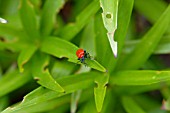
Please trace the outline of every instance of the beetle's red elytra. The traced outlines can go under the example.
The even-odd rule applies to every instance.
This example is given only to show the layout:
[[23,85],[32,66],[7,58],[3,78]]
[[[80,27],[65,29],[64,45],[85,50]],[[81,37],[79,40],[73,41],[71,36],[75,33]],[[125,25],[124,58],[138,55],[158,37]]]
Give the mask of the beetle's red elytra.
[[82,58],[84,55],[84,50],[82,49],[78,49],[76,52],[76,54],[78,58]]
[[84,64],[87,65],[85,62],[85,60],[89,58],[90,60],[91,58],[91,57],[89,53],[87,52],[86,51],[86,50],[80,48],[80,49],[77,50],[76,53],[77,56],[79,61]]

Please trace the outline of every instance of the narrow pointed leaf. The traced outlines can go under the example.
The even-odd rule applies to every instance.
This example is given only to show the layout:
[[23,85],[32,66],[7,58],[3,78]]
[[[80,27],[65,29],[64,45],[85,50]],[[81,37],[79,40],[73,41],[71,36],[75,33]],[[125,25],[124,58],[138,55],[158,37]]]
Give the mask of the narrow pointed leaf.
[[0,104],[1,102],[0,107],[0,112],[4,110],[9,104],[9,100],[7,96],[2,96],[4,97],[0,97]]
[[20,15],[21,21],[25,30],[30,37],[34,39],[35,38],[39,38],[38,26],[36,18],[36,16],[33,5],[31,3],[29,0],[21,0],[20,3]]
[[0,97],[1,97],[11,92],[27,83],[27,82],[31,80],[31,76],[30,73],[26,72],[25,72],[21,74],[20,74],[18,70],[14,70],[14,71],[8,73],[0,79]]
[[90,111],[90,113],[97,113],[94,103],[92,100],[89,100],[86,104],[85,102],[85,106],[84,104],[83,107],[77,112],[80,113],[86,113]]
[[[41,50],[46,53],[53,55],[60,58],[64,57],[68,58],[68,61],[76,63],[78,62],[76,54],[76,52],[78,49],[78,47],[69,42],[56,37],[47,37],[46,40],[45,39],[41,47]],[[106,72],[106,69],[96,61],[95,60],[91,60],[87,59],[86,62],[88,66],[97,70],[104,72]]]
[[[168,5],[169,4],[164,1],[160,0],[148,0],[150,1],[146,0],[138,0],[134,2],[134,8],[140,13],[146,17],[148,21],[149,20],[152,24],[154,24],[164,11]],[[143,8],[144,7],[146,8]]]
[[112,51],[115,57],[117,57],[117,43],[118,42],[114,41],[114,35],[115,31],[117,28],[117,21],[118,5],[118,0],[100,0],[100,3],[101,7],[103,10],[102,16],[104,25],[107,30],[107,34],[110,44]]
[[128,97],[122,97],[122,102],[123,106],[125,109],[127,113],[146,113],[142,108],[141,109],[139,105],[137,105],[137,104],[132,98]]
[[98,87],[94,88],[94,92],[95,100],[96,107],[98,112],[101,112],[103,105],[106,92],[106,87],[107,89],[106,85],[108,82],[109,75],[105,74],[103,74],[103,75],[97,78],[96,78],[95,82],[97,86]]
[[[37,49],[35,46],[30,46],[28,47],[23,49],[20,54],[18,58],[18,65],[20,72],[23,72],[24,70],[23,65],[28,62],[33,55]],[[25,51],[25,49],[26,49],[26,50]]]
[[41,22],[41,33],[44,35],[49,35],[54,27],[56,15],[56,13],[58,13],[63,6],[65,2],[64,0],[47,0],[47,2],[46,0],[42,11]]
[[70,107],[71,111],[70,109],[71,113],[76,113],[77,108],[79,99],[80,99],[81,93],[83,91],[79,90],[77,91],[72,93],[71,96],[71,109]]
[[48,66],[49,60],[49,56],[44,54],[36,53],[33,58],[32,63],[32,71],[34,78],[35,79],[36,79],[39,84],[49,89],[59,92],[64,92],[64,89],[54,80],[50,74],[48,69],[46,69],[46,66]]
[[100,7],[98,3],[100,1],[96,0],[94,0],[79,14],[76,18],[76,19],[75,23],[71,23],[67,25],[61,30],[58,33],[59,36],[67,40],[69,40],[73,39],[75,35],[79,33],[83,27],[87,24],[92,16],[98,11]]
[[71,75],[68,77],[62,78],[57,80],[63,87],[65,89],[65,93],[58,92],[54,91],[41,87],[38,88],[31,92],[25,96],[23,101],[19,104],[16,106],[12,108],[10,107],[3,111],[2,113],[17,113],[21,110],[22,111],[28,107],[34,106],[52,99],[60,97],[65,95],[77,91],[75,90],[83,89],[94,86],[94,79],[99,76],[102,76],[98,73],[94,72],[90,72],[86,73],[82,73],[77,75]]
[[114,77],[113,75],[111,78],[111,83],[118,85],[149,85],[153,84],[158,83],[169,81],[170,81],[170,71],[161,71],[145,70],[141,71],[143,70],[139,71],[121,71],[116,73]]
[[120,64],[124,64],[123,65],[119,65],[118,68],[119,69],[136,69],[140,67],[149,57],[151,55],[158,44],[161,38],[166,31],[170,22],[170,7],[169,5],[162,15],[154,25],[147,33],[142,39],[140,43],[137,46],[132,52],[132,53],[127,56]]
[[[125,40],[127,34],[128,28],[130,21],[132,13],[133,8],[134,0],[119,0],[118,13],[118,18],[117,16],[118,20],[117,25],[118,26],[116,31],[115,32],[115,40],[117,40],[118,44],[118,55],[119,55],[121,54],[123,46],[124,46]],[[121,56],[119,56],[117,56],[119,57]]]

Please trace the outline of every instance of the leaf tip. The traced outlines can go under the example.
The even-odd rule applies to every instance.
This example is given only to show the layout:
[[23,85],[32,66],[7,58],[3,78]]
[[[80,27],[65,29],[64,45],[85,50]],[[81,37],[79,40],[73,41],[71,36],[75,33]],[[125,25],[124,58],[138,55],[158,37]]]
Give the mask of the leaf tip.
[[24,68],[21,66],[19,66],[19,72],[22,73],[24,72]]

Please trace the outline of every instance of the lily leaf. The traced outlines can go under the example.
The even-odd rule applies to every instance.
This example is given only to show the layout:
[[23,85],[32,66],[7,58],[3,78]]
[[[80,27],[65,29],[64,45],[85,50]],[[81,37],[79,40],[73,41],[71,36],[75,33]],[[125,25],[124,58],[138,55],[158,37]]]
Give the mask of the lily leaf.
[[61,30],[58,32],[58,35],[66,40],[70,40],[73,39],[76,34],[80,32],[83,27],[87,24],[92,16],[98,11],[100,7],[98,3],[100,1],[96,0],[93,0],[80,14],[76,17],[76,21],[75,23],[71,23],[67,25]]
[[31,80],[31,74],[27,72],[21,73],[23,74],[19,73],[19,71],[17,70],[15,70],[11,72],[5,74],[5,76],[3,76],[0,80],[0,97],[1,97],[9,93],[22,86]]
[[[20,72],[23,72],[24,70],[23,65],[28,62],[33,55],[37,49],[35,46],[30,46],[28,47],[23,49],[20,54],[17,61],[18,61],[18,65]],[[26,50],[25,51],[25,49],[26,49]]]
[[53,28],[55,23],[56,13],[58,13],[63,6],[65,2],[64,0],[47,0],[47,2],[46,0],[42,11],[41,22],[41,33],[44,35],[49,35],[51,32]]
[[[68,61],[76,63],[78,62],[76,54],[76,52],[78,49],[78,47],[71,43],[65,40],[59,39],[61,38],[53,37],[47,37],[43,42],[42,47],[41,45],[41,50],[46,53],[53,55],[60,58],[64,57],[68,58]],[[106,72],[106,69],[100,64],[96,61],[94,60],[86,59],[86,62],[88,66],[97,70],[104,72]]]
[[20,17],[24,28],[28,35],[29,36],[33,39],[39,38],[38,25],[36,18],[36,16],[33,5],[31,3],[29,0],[21,0],[20,3],[21,1],[20,6]]
[[37,52],[33,57],[32,62],[32,71],[35,81],[36,79],[38,83],[43,86],[49,89],[59,92],[64,92],[64,89],[54,80],[50,74],[48,69],[46,69],[46,66],[48,66],[49,60],[49,56],[45,54],[42,54]]
[[122,65],[117,67],[118,71],[120,69],[136,69],[138,68],[146,61],[156,48],[156,47],[161,39],[161,38],[166,31],[169,25],[170,21],[170,6],[167,7],[167,8],[154,25],[144,36],[141,41],[132,52],[128,55],[127,56],[120,64],[124,64]]
[[101,112],[103,105],[104,100],[106,92],[106,88],[107,88],[106,84],[108,83],[109,75],[105,74],[102,75],[95,79],[95,82],[97,86],[98,87],[94,88],[94,92],[95,100],[96,107],[98,112]]
[[170,81],[170,71],[161,71],[145,70],[142,71],[136,70],[132,71],[122,71],[118,72],[113,76],[112,76],[110,80],[111,80],[111,83],[118,85],[127,85],[125,86],[130,85],[149,85],[162,82],[169,81]]
[[67,77],[59,79],[57,79],[57,80],[65,90],[65,93],[58,92],[41,87],[38,88],[31,92],[25,96],[23,101],[19,104],[14,107],[10,107],[3,111],[2,113],[17,113],[21,111],[23,111],[29,107],[34,106],[52,99],[60,97],[65,95],[77,91],[75,90],[84,89],[93,86],[94,86],[94,79],[99,76],[102,76],[97,72],[86,72],[88,73],[83,73],[76,75],[71,75]]
[[124,96],[126,97],[122,97],[122,102],[125,109],[127,113],[147,113],[145,112],[144,112],[142,108],[138,107],[140,106],[138,105],[137,104],[132,98],[128,97]]
[[112,51],[115,57],[117,57],[117,43],[118,42],[114,41],[114,35],[115,31],[117,28],[117,23],[118,7],[118,1],[120,0],[100,0],[100,3],[101,7],[103,10],[102,16],[104,25],[107,30],[108,34],[107,32],[108,40],[109,40]]

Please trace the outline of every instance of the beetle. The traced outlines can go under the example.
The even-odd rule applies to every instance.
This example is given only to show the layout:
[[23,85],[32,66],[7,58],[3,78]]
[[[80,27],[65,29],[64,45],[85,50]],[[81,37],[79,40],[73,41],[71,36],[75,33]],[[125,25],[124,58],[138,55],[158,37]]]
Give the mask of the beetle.
[[85,62],[85,60],[89,58],[90,60],[91,58],[91,57],[89,53],[85,50],[81,48],[77,50],[76,53],[77,56],[79,61],[83,64],[87,65]]

